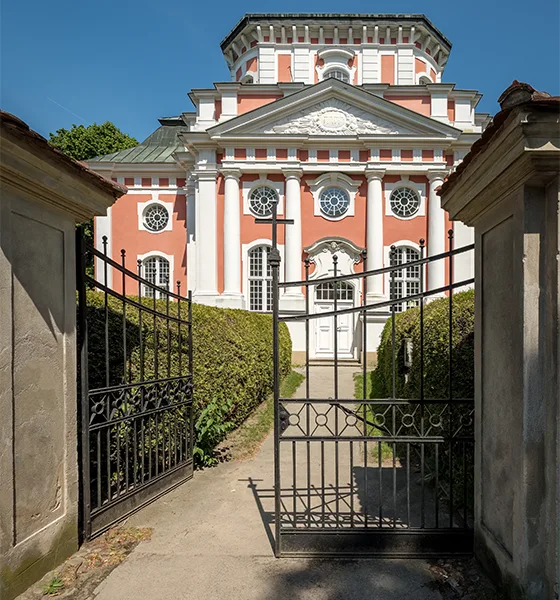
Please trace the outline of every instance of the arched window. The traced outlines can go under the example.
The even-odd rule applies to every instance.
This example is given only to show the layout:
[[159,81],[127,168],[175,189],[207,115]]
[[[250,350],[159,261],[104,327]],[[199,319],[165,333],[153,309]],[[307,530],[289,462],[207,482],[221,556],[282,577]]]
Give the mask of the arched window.
[[[169,262],[166,258],[159,256],[152,256],[142,260],[143,278],[153,284],[166,290],[169,290],[170,272],[170,266]],[[143,295],[147,297],[153,298],[155,293],[157,299],[164,297],[164,293],[149,286],[144,285]]]
[[[315,288],[316,299],[321,301],[330,300],[334,300],[335,283],[320,283]],[[336,286],[337,292],[337,301],[352,301],[354,289],[352,285],[344,281],[340,282],[337,282]]]
[[[390,298],[393,300],[406,297],[420,293],[421,289],[421,283],[422,265],[414,265],[402,269],[390,274]],[[416,261],[420,259],[420,254],[415,248],[404,247],[397,247],[391,255],[391,266],[402,265]],[[419,306],[419,300],[414,300],[395,304],[395,311],[400,312],[414,306]]]
[[249,310],[254,311],[261,311],[268,312],[272,310],[272,271],[268,259],[271,248],[267,246],[259,246],[251,249],[248,253],[248,272],[249,294]]
[[334,78],[346,83],[350,83],[350,78],[349,73],[341,69],[334,68],[327,70],[324,74],[323,79]]
[[434,82],[427,76],[421,76],[419,80],[419,84],[422,85],[428,84],[432,84]]

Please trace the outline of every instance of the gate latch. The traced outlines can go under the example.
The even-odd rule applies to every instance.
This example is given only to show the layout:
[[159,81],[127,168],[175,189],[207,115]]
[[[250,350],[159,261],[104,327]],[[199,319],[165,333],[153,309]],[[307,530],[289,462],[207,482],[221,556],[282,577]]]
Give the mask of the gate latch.
[[282,404],[279,408],[280,430],[282,434],[289,426],[289,413]]

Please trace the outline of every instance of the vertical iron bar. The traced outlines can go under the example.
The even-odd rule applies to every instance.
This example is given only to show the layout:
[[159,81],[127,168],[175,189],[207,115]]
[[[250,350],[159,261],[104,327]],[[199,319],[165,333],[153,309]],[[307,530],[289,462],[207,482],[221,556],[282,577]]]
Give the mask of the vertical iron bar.
[[[367,397],[367,312],[365,309],[362,313],[362,361],[363,391],[362,396],[365,401]],[[363,279],[362,302],[362,306],[367,305],[367,279],[365,276]],[[367,271],[367,251],[364,249],[362,252],[363,272]]]
[[412,524],[411,522],[410,499],[410,442],[407,442],[406,446],[407,450],[406,455],[406,479],[407,501],[407,520],[408,528],[411,528]]
[[156,302],[157,289],[152,288],[153,292],[153,333],[153,343],[154,365],[154,370],[152,378],[157,380],[158,378],[159,349],[158,320],[156,315],[157,311],[157,300]]
[[296,505],[297,501],[297,495],[296,482],[297,478],[296,465],[296,441],[292,441],[292,470],[293,492],[293,525],[295,529],[297,522],[297,509]]
[[189,418],[188,419],[188,454],[187,459],[193,459],[194,449],[194,413],[193,409],[194,395],[193,351],[193,321],[192,298],[192,291],[188,290],[187,302],[188,304],[188,361],[189,375],[191,386],[191,401],[187,410]]
[[449,387],[449,480],[449,493],[450,511],[449,515],[450,519],[448,527],[453,528],[454,495],[453,494],[453,456],[454,447],[453,438],[453,377],[453,290],[452,286],[453,280],[453,259],[452,255],[453,247],[453,230],[449,229],[448,233],[449,247],[448,265],[449,287]]
[[[396,351],[395,344],[396,340],[395,311],[396,305],[394,301],[391,305],[391,337],[392,359],[392,395],[393,401],[396,397]],[[395,301],[397,297],[395,285],[396,270],[392,269],[390,277],[391,281],[391,288]],[[395,246],[391,246],[390,253],[390,262],[391,266],[396,266],[396,250]]]
[[[420,313],[420,401],[420,434],[422,438],[425,433],[424,379],[424,306],[425,302],[424,293],[424,265],[420,265],[420,294],[421,294],[419,311]],[[420,445],[421,463],[421,527],[425,527],[425,502],[424,471],[425,446],[422,441]],[[419,242],[420,248],[420,258],[423,259],[425,252],[425,241],[422,237]]]
[[379,479],[379,490],[378,494],[379,500],[378,507],[379,527],[382,527],[383,521],[383,490],[382,467],[382,442],[378,440],[378,457]]
[[[306,316],[305,321],[305,375],[306,405],[306,436],[310,437],[310,370],[309,359],[310,325],[309,321],[310,307],[310,296],[311,285],[305,285],[305,312]],[[308,526],[311,526],[311,479],[310,456],[310,441],[308,440],[306,444],[307,474],[307,492]],[[305,282],[309,283],[309,274],[310,260],[307,256],[304,261],[305,271]]]
[[435,444],[435,527],[438,528],[439,526],[439,444]]
[[[125,273],[126,265],[126,253],[124,249],[121,249],[122,285],[122,325],[123,329],[122,333],[123,339],[123,382],[128,384],[128,377],[130,366],[127,359],[127,338],[126,315],[126,277]],[[128,421],[121,424],[117,425],[117,429],[126,433],[125,454],[125,477],[124,479],[125,491],[128,491],[129,485],[129,436]],[[117,496],[120,492],[120,434],[117,430]],[[125,407],[128,403],[128,390],[122,390],[127,400]]]
[[[306,350],[305,366],[306,388],[306,397],[308,400],[310,396],[309,367],[309,346],[310,326],[309,319],[310,309],[309,311],[310,303],[310,299],[309,297],[311,286],[306,284],[305,289],[305,311],[306,315],[305,322]],[[305,281],[309,283],[309,274],[310,260],[307,256],[304,261],[305,269]],[[309,404],[307,404],[307,419],[309,419]]]
[[281,555],[280,523],[281,501],[280,456],[280,408],[279,404],[280,398],[279,348],[279,279],[280,257],[277,246],[277,219],[278,205],[276,201],[273,208],[272,215],[272,248],[269,256],[272,273],[272,321],[273,355],[273,387],[274,409],[274,462],[275,484],[275,554],[277,558]]
[[353,467],[353,441],[349,441],[350,453],[349,465],[350,487],[350,526],[353,527],[355,526],[354,519],[354,490]]
[[[139,368],[140,382],[144,382],[144,347],[143,342],[142,307],[143,303],[142,298],[142,285],[140,280],[142,273],[142,260],[137,260],[137,270],[139,278],[138,283],[138,297],[139,301],[138,316],[139,338],[139,350],[140,358],[139,356],[140,363]],[[144,388],[141,387],[142,392],[141,396],[142,404],[143,406],[144,392]]]
[[177,375],[182,378],[182,355],[183,351],[181,331],[181,284],[179,280],[177,282],[177,297],[178,295],[177,304],[177,312],[178,322],[177,326],[178,344],[178,371]]
[[88,330],[86,284],[86,246],[82,227],[77,227],[76,232],[76,281],[78,296],[77,328],[78,332],[78,355],[80,363],[80,392],[78,414],[79,449],[80,475],[80,528],[81,534],[86,541],[91,535],[91,476],[90,472],[89,401],[88,354]]
[[[337,316],[338,302],[338,293],[339,285],[336,281],[333,283],[334,293],[334,314],[333,318],[334,324],[334,400],[338,401],[338,320]],[[339,525],[339,494],[339,443],[337,438],[334,443],[335,447],[335,498],[336,524]],[[334,426],[335,434],[338,438],[339,432],[339,406],[337,402],[335,405],[335,421]],[[338,262],[338,258],[335,253],[332,258],[333,262],[333,272],[335,278],[338,274],[337,266]]]
[[169,283],[168,285],[168,290],[166,294],[166,318],[167,340],[167,377],[170,378],[171,376],[171,322],[169,318],[170,315],[169,310],[170,306]]
[[107,251],[108,237],[103,235],[102,239],[104,258],[103,257],[104,280],[104,314],[105,336],[105,379],[106,385],[108,388],[110,384],[109,365],[109,333],[108,310],[108,274]]
[[122,319],[123,351],[123,382],[128,383],[127,354],[127,339],[126,316],[126,277],[125,273],[126,265],[126,253],[124,249],[121,249],[122,282]]

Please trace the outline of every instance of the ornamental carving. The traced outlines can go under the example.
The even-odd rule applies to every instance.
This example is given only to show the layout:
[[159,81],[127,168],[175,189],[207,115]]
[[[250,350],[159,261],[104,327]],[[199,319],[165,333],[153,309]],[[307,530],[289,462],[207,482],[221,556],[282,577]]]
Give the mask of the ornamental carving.
[[331,99],[320,104],[310,110],[300,111],[276,122],[268,126],[262,133],[269,134],[312,135],[328,135],[334,133],[338,135],[365,135],[369,134],[386,135],[408,134],[412,133],[401,128],[396,129],[395,124],[382,119],[371,113],[362,110],[336,99]]

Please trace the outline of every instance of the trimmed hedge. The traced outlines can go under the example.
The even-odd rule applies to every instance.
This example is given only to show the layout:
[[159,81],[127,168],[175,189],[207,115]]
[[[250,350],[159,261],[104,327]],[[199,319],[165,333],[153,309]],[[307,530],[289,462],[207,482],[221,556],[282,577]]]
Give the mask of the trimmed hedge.
[[[424,306],[424,399],[442,399],[444,403],[427,405],[426,422],[441,420],[443,427],[440,433],[446,437],[453,435],[466,423],[472,424],[472,404],[458,402],[455,407],[445,402],[449,397],[449,298],[440,298]],[[438,483],[437,496],[453,504],[453,510],[466,509],[472,516],[473,506],[473,479],[474,447],[472,443],[458,441],[450,446],[445,443],[437,459],[434,444],[424,445],[425,481],[434,484],[437,476]],[[474,289],[453,295],[452,330],[452,399],[474,399]],[[395,383],[394,398],[419,399],[421,378],[420,308],[412,308],[395,316]],[[392,320],[388,319],[384,328],[378,350],[378,365],[371,375],[371,398],[393,398],[392,341]],[[404,364],[405,343],[407,338],[412,341],[411,367],[407,368]],[[398,457],[405,462],[407,450],[404,444],[396,443],[395,448]],[[413,444],[412,462],[420,470],[420,449]],[[397,413],[396,427],[402,430],[403,423]],[[371,411],[377,411],[374,404]]]
[[[449,394],[449,298],[441,298],[428,303],[424,308],[424,398],[447,399]],[[453,398],[474,398],[474,289],[453,295],[452,377]],[[420,398],[420,308],[412,308],[396,315],[395,320],[396,376],[395,397],[408,398]],[[372,375],[372,398],[392,397],[392,322],[389,318],[383,330],[378,351],[378,364]],[[409,369],[404,366],[404,340],[407,338],[412,340],[412,365]]]
[[[272,390],[273,376],[272,353],[272,316],[240,310],[219,308],[193,304],[193,361],[195,440],[199,462],[209,465],[214,446],[232,429],[242,423]],[[127,304],[125,321],[127,345],[125,357],[123,345],[123,302],[112,297],[108,297],[109,356],[109,374],[107,383],[105,361],[105,324],[104,293],[87,291],[88,315],[89,371],[90,388],[119,384],[123,381],[125,364],[129,383],[140,381],[140,332],[139,311]],[[142,351],[144,355],[144,379],[159,378],[180,375],[179,364],[181,360],[182,373],[186,375],[188,360],[187,327],[182,325],[180,334],[176,323],[168,327],[165,318],[155,317],[142,310]],[[283,377],[291,371],[291,341],[287,325],[280,323],[280,372]],[[168,306],[166,300],[157,300],[157,311],[165,314]],[[178,306],[177,302],[169,302],[169,314],[177,315]],[[141,298],[142,305],[153,308],[153,299]],[[187,319],[187,304],[181,302],[181,317]],[[168,343],[171,350],[168,361]]]

